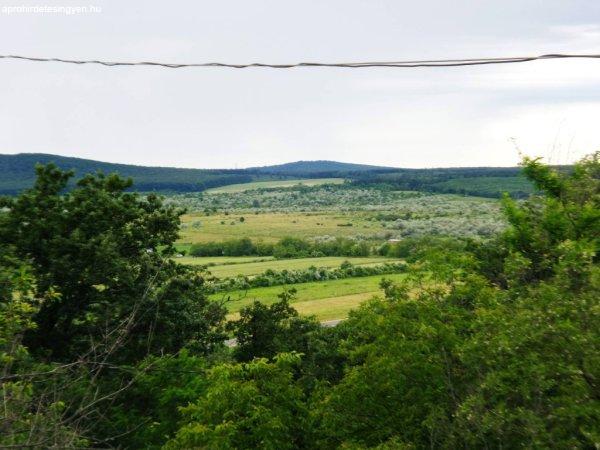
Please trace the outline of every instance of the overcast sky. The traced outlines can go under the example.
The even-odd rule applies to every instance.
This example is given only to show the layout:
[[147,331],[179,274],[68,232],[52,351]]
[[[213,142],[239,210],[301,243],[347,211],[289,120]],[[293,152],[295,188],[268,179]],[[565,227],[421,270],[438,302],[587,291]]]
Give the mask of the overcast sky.
[[[566,60],[507,65],[437,69],[213,69],[167,69],[136,67],[111,68],[0,60],[0,153],[43,152],[115,162],[201,168],[258,166],[300,160],[325,159],[401,167],[506,166],[518,163],[518,148],[526,154],[543,156],[552,163],[566,163],[600,148],[600,60]],[[434,58],[516,56],[557,52],[600,53],[600,1],[596,0],[409,0],[328,0],[96,1],[84,2],[0,0],[0,5],[97,6],[102,12],[82,14],[0,12],[0,54],[111,60],[158,60],[170,62],[264,62],[281,63],[305,61],[335,62]]]

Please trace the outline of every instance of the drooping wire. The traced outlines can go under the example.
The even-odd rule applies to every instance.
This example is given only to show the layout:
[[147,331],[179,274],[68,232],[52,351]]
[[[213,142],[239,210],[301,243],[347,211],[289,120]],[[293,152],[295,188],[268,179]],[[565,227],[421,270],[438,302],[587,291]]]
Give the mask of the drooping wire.
[[126,66],[150,66],[175,69],[180,68],[232,68],[236,69],[255,68],[287,69],[294,68],[373,68],[377,67],[386,68],[451,67],[517,63],[529,62],[540,60],[581,58],[592,59],[600,59],[600,54],[546,54],[535,56],[453,59],[425,60],[416,60],[373,62],[354,62],[338,63],[316,62],[304,62],[285,64],[255,63],[239,64],[215,62],[191,63],[169,63],[150,61],[116,61],[94,60],[82,60],[23,56],[17,55],[0,55],[0,59],[23,60],[37,62],[52,62],[81,65],[87,64],[100,65],[109,67]]

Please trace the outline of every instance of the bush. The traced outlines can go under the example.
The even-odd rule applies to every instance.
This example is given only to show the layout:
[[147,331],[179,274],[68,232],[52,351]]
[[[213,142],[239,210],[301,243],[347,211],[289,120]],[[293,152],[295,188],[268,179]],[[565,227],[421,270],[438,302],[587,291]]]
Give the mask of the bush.
[[273,251],[273,255],[277,258],[283,258],[306,257],[310,255],[311,249],[311,244],[307,241],[300,238],[289,237],[285,237],[276,244]]

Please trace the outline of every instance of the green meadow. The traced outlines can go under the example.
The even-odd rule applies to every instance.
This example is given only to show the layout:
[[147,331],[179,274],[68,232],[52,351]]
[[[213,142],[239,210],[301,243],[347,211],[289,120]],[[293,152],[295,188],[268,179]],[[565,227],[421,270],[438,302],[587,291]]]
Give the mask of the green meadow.
[[[338,267],[345,261],[357,266],[365,266],[376,265],[388,262],[395,262],[399,260],[393,258],[377,257],[341,257],[298,258],[293,259],[274,260],[268,257],[223,257],[223,263],[219,264],[214,261],[219,259],[212,257],[201,257],[197,258],[187,257],[180,262],[197,265],[206,264],[212,260],[214,265],[208,267],[207,270],[213,275],[219,278],[233,277],[238,275],[249,276],[260,274],[270,269],[275,271],[290,270],[302,270],[307,269],[313,266],[319,268],[331,268]],[[241,260],[236,262],[236,258]]]
[[285,188],[297,186],[316,186],[324,184],[340,184],[346,181],[342,178],[318,178],[316,179],[301,179],[285,180],[263,181],[228,185],[207,190],[206,193],[211,194],[232,193],[236,193],[260,189],[281,188]]
[[375,295],[381,294],[380,283],[383,278],[397,281],[404,278],[406,274],[392,274],[316,282],[304,283],[287,286],[276,286],[252,289],[245,291],[234,291],[212,295],[211,298],[216,301],[224,301],[233,318],[240,309],[251,304],[257,299],[266,304],[271,304],[279,300],[278,294],[287,289],[296,289],[296,296],[291,303],[300,313],[314,315],[320,320],[342,319],[346,317],[349,311],[368,299]]
[[[299,213],[277,212],[255,214],[246,212],[232,212],[227,214],[221,213],[207,216],[201,213],[194,213],[183,216],[183,223],[179,243],[184,244],[219,241],[248,237],[254,240],[268,242],[275,242],[284,237],[289,236],[304,238],[314,238],[320,236],[353,236],[357,234],[370,235],[375,235],[381,231],[381,226],[368,221],[362,215],[340,212]],[[241,216],[244,220],[240,221]]]

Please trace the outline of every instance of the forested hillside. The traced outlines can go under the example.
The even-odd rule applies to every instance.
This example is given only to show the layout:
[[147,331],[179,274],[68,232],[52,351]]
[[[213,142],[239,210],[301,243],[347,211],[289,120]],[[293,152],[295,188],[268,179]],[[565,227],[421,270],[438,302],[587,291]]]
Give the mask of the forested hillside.
[[531,183],[519,173],[519,168],[450,168],[428,169],[403,169],[327,161],[301,161],[279,165],[240,169],[189,169],[162,167],[152,167],[117,164],[45,154],[20,154],[16,155],[0,155],[0,194],[15,194],[33,185],[34,180],[33,171],[35,164],[53,162],[63,169],[73,169],[78,176],[99,171],[106,173],[117,173],[124,177],[131,177],[134,182],[133,189],[144,192],[198,192],[217,187],[257,181],[327,178],[341,178],[350,180],[356,184],[396,190],[408,190],[449,193],[498,198],[505,192],[516,198],[524,198],[534,191]]
[[0,194],[14,194],[32,186],[35,180],[34,168],[37,163],[44,164],[52,162],[65,170],[74,170],[77,176],[100,171],[106,174],[115,173],[127,178],[131,177],[135,183],[135,189],[141,191],[182,192],[194,192],[230,184],[250,182],[259,179],[270,179],[242,170],[216,170],[137,166],[122,164],[118,164],[47,154],[18,154],[16,155],[0,155]]
[[366,173],[360,174],[355,177],[356,182],[365,185],[375,185],[379,184],[396,189],[462,194],[495,198],[499,198],[505,192],[516,198],[524,198],[533,192],[533,184],[520,173],[520,169],[516,167],[499,168],[487,167],[480,168],[450,168],[428,169],[403,169],[382,173]]
[[258,167],[249,169],[260,173],[279,174],[302,177],[329,177],[346,176],[350,174],[355,174],[369,172],[378,173],[394,171],[394,168],[388,167],[349,163],[321,160],[315,161],[300,161],[277,165]]
[[324,161],[299,162],[273,166],[269,166],[245,169],[189,169],[165,167],[153,167],[118,164],[46,154],[19,154],[17,155],[0,155],[0,194],[14,194],[33,185],[35,163],[45,164],[52,162],[65,170],[74,170],[77,176],[100,171],[106,174],[117,173],[123,177],[131,177],[134,181],[134,188],[139,191],[182,192],[196,192],[222,186],[259,181],[306,178],[339,177],[343,178],[359,172],[363,173],[374,170],[390,170],[373,166]]

